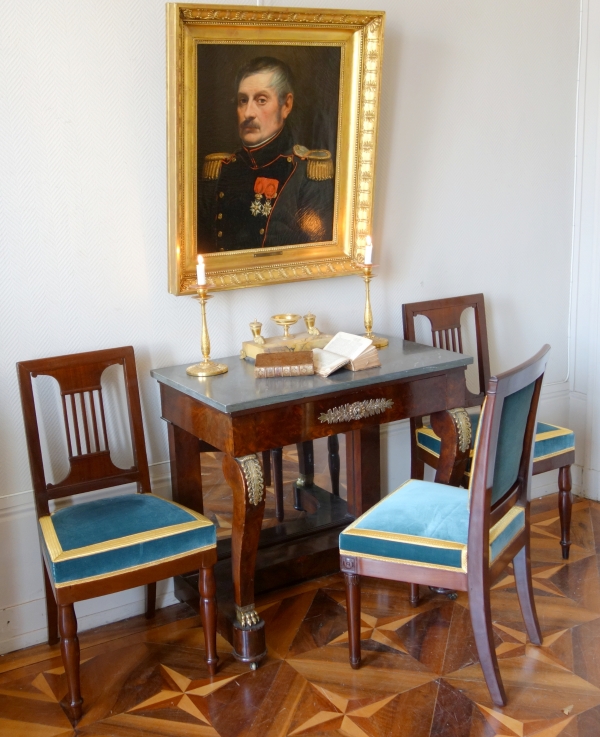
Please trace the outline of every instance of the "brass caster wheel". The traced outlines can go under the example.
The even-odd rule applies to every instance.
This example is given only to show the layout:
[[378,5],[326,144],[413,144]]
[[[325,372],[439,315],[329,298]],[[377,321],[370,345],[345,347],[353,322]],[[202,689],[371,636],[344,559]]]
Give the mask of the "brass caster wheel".
[[258,663],[257,662],[253,662],[250,664],[250,668],[252,671],[256,671],[258,667]]

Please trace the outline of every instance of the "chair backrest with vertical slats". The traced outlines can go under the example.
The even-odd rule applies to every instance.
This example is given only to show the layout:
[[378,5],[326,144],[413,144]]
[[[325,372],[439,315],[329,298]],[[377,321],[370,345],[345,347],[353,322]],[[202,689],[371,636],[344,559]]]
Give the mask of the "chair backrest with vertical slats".
[[415,320],[416,315],[424,315],[430,321],[433,346],[454,352],[463,353],[463,345],[461,325],[461,317],[466,308],[474,308],[479,386],[479,394],[474,394],[466,389],[466,406],[474,406],[482,404],[490,376],[490,368],[484,300],[483,293],[463,296],[404,304],[402,308],[404,335],[405,340],[416,341]]
[[[75,494],[135,482],[140,492],[151,492],[133,347],[120,348],[21,362],[17,364],[29,457],[38,514],[48,514],[48,500]],[[66,477],[54,484],[47,483],[42,456],[39,427],[33,390],[33,378],[41,375],[54,377],[59,386],[70,468]],[[103,371],[114,364],[122,365],[125,382],[129,422],[134,462],[131,468],[121,469],[111,461],[101,381]]]

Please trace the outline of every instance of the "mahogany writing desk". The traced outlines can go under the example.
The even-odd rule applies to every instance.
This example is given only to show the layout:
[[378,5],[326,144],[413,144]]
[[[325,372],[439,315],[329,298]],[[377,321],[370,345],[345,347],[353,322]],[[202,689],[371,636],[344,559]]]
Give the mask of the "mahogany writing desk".
[[381,367],[357,372],[342,369],[325,379],[319,376],[267,379],[254,379],[254,365],[235,357],[218,359],[229,366],[229,373],[204,379],[186,375],[186,365],[153,370],[151,374],[160,384],[162,416],[168,423],[173,499],[202,513],[201,450],[223,450],[223,471],[234,498],[231,550],[235,611],[232,633],[235,656],[246,662],[258,662],[265,654],[264,623],[254,608],[255,566],[265,502],[263,474],[257,454],[267,450],[345,432],[348,492],[347,511],[351,518],[360,515],[380,499],[379,425],[416,416],[431,415],[437,432],[443,437],[442,453],[435,480],[446,484],[461,478],[468,451],[460,451],[458,418],[447,410],[465,405],[465,367],[473,361],[471,357],[390,337],[389,347],[380,351]]

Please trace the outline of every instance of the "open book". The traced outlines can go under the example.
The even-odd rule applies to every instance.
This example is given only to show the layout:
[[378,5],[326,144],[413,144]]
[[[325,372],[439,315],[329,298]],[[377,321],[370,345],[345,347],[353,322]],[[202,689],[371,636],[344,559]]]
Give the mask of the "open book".
[[343,332],[339,332],[321,349],[313,348],[313,360],[316,373],[323,377],[327,377],[331,373],[342,367],[355,371],[381,366],[377,350],[373,345],[371,339]]

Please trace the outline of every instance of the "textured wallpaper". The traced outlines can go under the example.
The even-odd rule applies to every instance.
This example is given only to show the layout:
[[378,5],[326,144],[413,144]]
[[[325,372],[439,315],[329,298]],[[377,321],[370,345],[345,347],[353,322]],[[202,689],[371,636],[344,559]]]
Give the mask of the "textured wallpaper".
[[[166,433],[159,415],[158,390],[149,369],[199,359],[199,308],[194,300],[167,294],[165,96],[165,8],[162,0],[48,0],[41,2],[0,3],[0,397],[0,498],[31,489],[14,365],[15,361],[132,343],[136,351],[151,464],[167,460]],[[373,235],[378,274],[371,288],[376,330],[401,336],[401,302],[482,291],[487,295],[493,368],[501,369],[525,358],[545,342],[553,344],[549,381],[563,381],[566,375],[578,33],[578,4],[555,0],[479,2],[475,0],[399,0],[309,2],[298,5],[348,7],[372,6],[388,11]],[[268,318],[277,311],[314,312],[321,330],[362,330],[363,282],[354,277],[219,293],[208,305],[213,357],[235,354],[250,332],[246,324],[256,317],[265,324],[267,335],[278,331]]]

